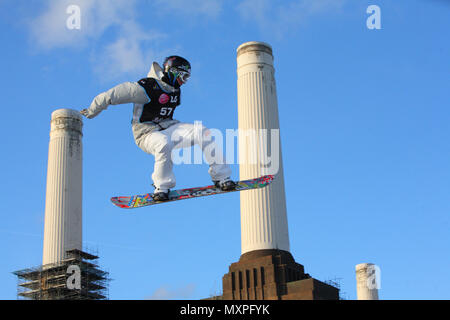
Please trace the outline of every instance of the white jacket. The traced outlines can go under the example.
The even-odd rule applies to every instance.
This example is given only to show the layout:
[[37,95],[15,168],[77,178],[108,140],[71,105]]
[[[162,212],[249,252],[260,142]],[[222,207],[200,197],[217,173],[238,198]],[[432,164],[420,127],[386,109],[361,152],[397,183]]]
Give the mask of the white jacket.
[[[180,121],[173,119],[166,119],[158,123],[150,122],[140,123],[139,121],[144,105],[150,101],[144,88],[136,82],[125,82],[114,87],[96,96],[93,100],[89,108],[83,110],[80,112],[88,118],[92,118],[96,116],[102,111],[107,109],[109,105],[114,105],[130,103],[134,104],[133,112],[132,127],[134,138],[137,145],[139,146],[144,136],[156,130],[163,130]],[[147,77],[156,79],[161,88],[168,92],[172,92],[176,89],[161,80],[163,72],[158,63],[154,62],[153,63]]]

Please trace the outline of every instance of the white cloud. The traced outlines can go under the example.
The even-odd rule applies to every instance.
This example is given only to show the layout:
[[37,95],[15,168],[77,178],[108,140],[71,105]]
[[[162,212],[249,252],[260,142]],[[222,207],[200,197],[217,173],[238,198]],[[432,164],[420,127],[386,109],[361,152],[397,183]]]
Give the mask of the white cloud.
[[218,16],[222,10],[223,0],[188,0],[190,1],[182,0],[154,0],[156,7],[158,8],[158,12],[165,14],[169,13],[178,14],[180,24],[182,24],[196,16],[202,15],[208,17],[213,18]]
[[[83,49],[89,49],[94,72],[100,75],[102,80],[114,80],[126,74],[127,76],[146,75],[153,59],[156,55],[155,40],[165,36],[160,31],[144,29],[136,20],[137,10],[137,0],[47,0],[45,11],[29,23],[31,39],[36,49],[47,51],[58,48]],[[67,29],[67,19],[71,16],[66,11],[70,5],[79,6],[81,14],[81,22],[80,29]]]
[[261,30],[282,38],[287,32],[291,32],[295,30],[310,17],[319,14],[337,10],[343,7],[347,0],[303,0],[283,1],[283,2],[272,0],[244,0],[236,7],[242,19],[255,23]]
[[[124,76],[142,76],[146,74],[151,63],[156,58],[163,58],[162,51],[158,46],[158,41],[166,36],[163,32],[154,29],[150,30],[145,28],[138,22],[140,0],[45,0],[46,6],[44,11],[29,22],[31,38],[35,49],[49,51],[58,48],[69,48],[89,51],[94,72],[100,75],[103,81],[115,80]],[[273,0],[243,0],[237,7],[238,12],[244,20],[257,24],[265,32],[282,38],[287,32],[295,30],[310,16],[337,9],[343,6],[346,0],[291,0],[282,2]],[[159,14],[164,15],[165,19],[171,19],[181,25],[190,21],[201,21],[201,18],[215,18],[223,12],[224,0],[193,0],[189,1],[179,0],[153,0],[150,4],[153,9],[149,9],[149,14]],[[70,30],[67,26],[67,20],[70,15],[66,11],[70,5],[80,6],[81,18],[81,24],[80,29]],[[165,47],[164,54],[170,49]]]
[[[89,51],[94,72],[104,81],[116,80],[125,76],[145,76],[154,58],[160,58],[171,49],[170,48],[158,49],[158,40],[163,39],[166,35],[161,31],[154,29],[150,30],[143,27],[137,20],[139,6],[144,0],[45,0],[45,10],[29,22],[29,27],[33,48],[42,51],[50,51],[57,48],[64,48],[84,50]],[[189,1],[179,0],[153,0],[150,4],[156,10],[149,10],[152,15],[160,13],[183,24],[189,21],[193,21],[200,16],[205,17],[215,17],[221,13],[223,0],[193,0]],[[74,5],[79,6],[81,15],[81,22],[80,29],[68,29],[67,21],[71,15],[67,12],[67,8]]]
[[[102,36],[109,27],[116,26],[120,27],[125,22],[133,19],[135,10],[135,0],[129,0],[47,0],[45,11],[30,21],[29,26],[31,32],[32,40],[40,49],[48,50],[60,47],[81,47],[86,45],[88,40],[94,40]],[[72,5],[76,5],[80,8],[81,16],[81,25],[79,30],[72,30],[68,28],[66,23],[71,14],[66,13],[67,8]]]
[[195,285],[193,284],[188,284],[186,286],[174,289],[170,289],[167,285],[162,286],[153,292],[151,296],[146,298],[146,300],[175,300],[192,299],[192,296],[195,290]]
[[154,58],[159,55],[156,50],[152,45],[155,39],[163,38],[165,35],[155,30],[151,31],[143,31],[137,23],[131,21],[122,24],[119,34],[115,41],[105,46],[97,53],[93,55],[94,70],[98,74],[109,79],[117,78],[123,74],[138,75],[145,76],[149,69]]
[[254,20],[261,24],[268,19],[269,10],[271,6],[270,0],[244,0],[239,4],[237,8],[242,18],[249,20]]

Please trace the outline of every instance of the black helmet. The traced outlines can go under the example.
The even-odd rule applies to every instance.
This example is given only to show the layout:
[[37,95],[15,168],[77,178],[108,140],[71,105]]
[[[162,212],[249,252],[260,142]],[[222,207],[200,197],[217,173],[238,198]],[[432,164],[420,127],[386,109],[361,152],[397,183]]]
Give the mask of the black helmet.
[[163,80],[167,83],[175,87],[179,87],[181,84],[186,83],[190,76],[191,68],[190,63],[185,59],[179,56],[170,56],[166,57],[163,64],[164,74]]

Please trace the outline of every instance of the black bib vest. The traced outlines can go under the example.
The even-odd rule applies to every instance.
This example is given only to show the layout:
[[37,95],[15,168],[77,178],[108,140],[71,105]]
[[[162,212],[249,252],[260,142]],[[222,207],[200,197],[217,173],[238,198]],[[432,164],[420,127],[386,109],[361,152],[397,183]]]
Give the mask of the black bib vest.
[[138,122],[144,122],[151,121],[157,123],[164,119],[173,119],[173,115],[176,107],[180,104],[180,90],[178,89],[171,93],[164,91],[160,86],[157,81],[153,78],[145,78],[138,81],[138,84],[142,86],[145,90],[151,101],[143,106],[143,110]]

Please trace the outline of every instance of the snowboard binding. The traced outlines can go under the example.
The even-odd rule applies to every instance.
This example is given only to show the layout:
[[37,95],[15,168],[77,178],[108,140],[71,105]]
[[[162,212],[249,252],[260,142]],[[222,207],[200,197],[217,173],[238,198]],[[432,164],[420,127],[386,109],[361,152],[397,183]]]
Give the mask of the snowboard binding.
[[213,181],[215,186],[221,190],[224,191],[230,191],[235,189],[237,185],[236,183],[228,178],[222,181]]
[[170,190],[165,191],[161,191],[160,189],[155,187],[154,184],[153,185],[155,188],[155,190],[152,196],[153,200],[156,202],[160,202],[167,201],[169,200],[169,196]]

